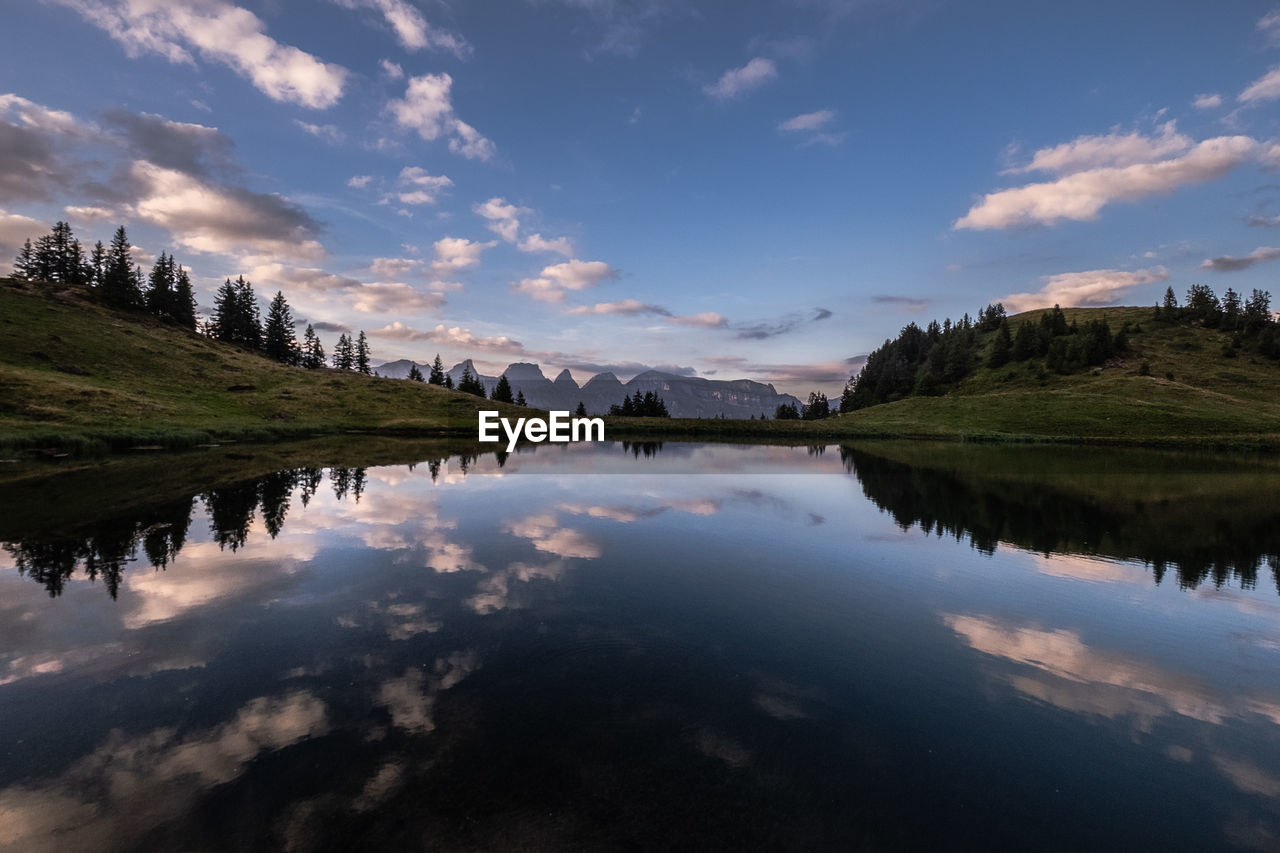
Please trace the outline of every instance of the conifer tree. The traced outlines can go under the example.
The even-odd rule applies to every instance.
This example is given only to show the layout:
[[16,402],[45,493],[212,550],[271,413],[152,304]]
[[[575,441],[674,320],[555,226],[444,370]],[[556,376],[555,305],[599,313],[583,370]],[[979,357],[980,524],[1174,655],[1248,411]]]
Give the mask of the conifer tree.
[[270,304],[263,336],[263,352],[267,357],[284,364],[297,365],[300,359],[299,347],[295,337],[292,315],[282,291],[278,291]]
[[430,369],[428,380],[430,384],[442,386],[445,384],[445,375],[441,360],[440,355],[437,353]]
[[89,283],[93,286],[98,287],[102,285],[103,277],[106,265],[106,250],[102,242],[99,239],[95,244],[89,259],[90,277]]
[[[191,283],[187,271],[180,265],[177,269],[175,290],[170,314],[180,325],[194,331],[196,327],[196,302]],[[172,255],[169,260],[172,266]]]
[[325,353],[322,345],[311,324],[308,324],[305,330],[302,357],[302,366],[308,369],[317,369],[325,366]]
[[588,415],[584,402],[580,401],[579,402],[575,411],[574,414],[579,417],[584,417]]
[[1232,288],[1228,288],[1222,300],[1221,306],[1223,315],[1221,325],[1224,330],[1236,332],[1240,327],[1242,316],[1242,305],[1240,297]]
[[129,242],[124,226],[119,226],[116,231],[107,252],[102,281],[102,293],[104,301],[111,306],[119,308],[137,308],[142,306],[142,294],[135,275],[135,269],[132,261]]
[[207,333],[212,337],[218,340],[230,343],[236,342],[236,333],[238,305],[237,295],[234,287],[228,277],[217,292],[214,299],[213,312],[206,327]]
[[992,368],[998,368],[1007,364],[1011,359],[1013,344],[1007,319],[1002,318],[1000,322],[992,344],[992,348],[988,360],[988,366]]
[[369,348],[365,332],[362,329],[359,333],[355,349],[355,368],[361,373],[368,375],[372,373],[370,362],[370,355]]
[[412,363],[407,378],[410,380],[418,382],[424,382],[425,378],[416,363]]
[[172,260],[162,252],[153,264],[145,297],[145,304],[148,311],[156,317],[165,317],[171,314],[176,301],[174,292],[175,276]]
[[523,407],[528,405],[522,390],[518,390],[516,395],[515,404]]
[[31,240],[27,238],[15,259],[13,266],[13,277],[22,280],[34,280],[35,264],[35,258]]
[[253,350],[260,350],[262,346],[262,327],[260,311],[254,291],[250,282],[240,275],[234,285],[236,295],[238,330],[238,344]]
[[[838,411],[843,414],[849,413],[855,410],[854,399],[854,392],[856,385],[855,377],[850,377],[845,384],[842,394]],[[761,420],[765,419],[762,412]]]
[[499,378],[497,383],[490,397],[493,401],[508,403],[513,403],[514,399],[511,386],[505,374],[502,374]]
[[457,390],[483,398],[485,398],[486,394],[484,386],[481,380],[471,374],[469,367],[464,365],[462,374],[457,385]]
[[454,384],[452,378],[446,373],[443,379],[443,387],[450,389],[454,389]]
[[338,369],[343,370],[353,370],[355,366],[355,356],[353,344],[349,335],[345,333],[342,333],[335,347],[333,358],[333,366]]

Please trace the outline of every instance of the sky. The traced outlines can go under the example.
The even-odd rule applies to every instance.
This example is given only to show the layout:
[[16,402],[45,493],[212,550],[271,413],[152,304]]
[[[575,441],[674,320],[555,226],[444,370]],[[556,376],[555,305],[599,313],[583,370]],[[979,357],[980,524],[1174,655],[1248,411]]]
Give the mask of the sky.
[[1155,304],[1167,288],[1268,289],[1280,266],[1280,8],[1269,3],[808,0],[681,2],[666,0],[44,0],[13,5],[0,32],[0,275],[22,242],[65,218],[88,244],[125,225],[141,263],[170,252],[191,271],[204,312],[222,280],[244,274],[264,300],[282,289],[298,319],[314,324],[329,350],[342,330],[365,330],[376,360],[472,358],[488,374],[516,361],[537,362],[550,377],[567,367],[580,382],[604,369],[624,379],[647,368],[718,379],[754,378],[795,394],[837,393],[865,355],[907,323],[960,316],[999,300],[1011,311],[1053,305]]

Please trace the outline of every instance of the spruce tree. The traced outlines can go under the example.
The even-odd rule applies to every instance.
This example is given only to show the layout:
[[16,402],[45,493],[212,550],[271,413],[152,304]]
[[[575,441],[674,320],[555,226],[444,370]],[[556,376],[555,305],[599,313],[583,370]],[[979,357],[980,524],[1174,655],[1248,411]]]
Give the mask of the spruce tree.
[[209,335],[218,340],[229,343],[235,343],[238,318],[239,304],[235,287],[228,277],[215,295],[212,315],[206,328]]
[[325,353],[322,345],[311,324],[308,324],[305,330],[302,357],[302,366],[308,369],[317,369],[325,366]]
[[526,400],[522,390],[518,390],[516,395],[515,404],[522,407],[527,406]]
[[367,375],[371,375],[372,371],[370,364],[370,355],[369,348],[365,332],[362,329],[359,333],[355,349],[355,367],[359,372]]
[[410,380],[418,382],[424,382],[425,378],[421,371],[416,363],[412,363],[407,378]]
[[[856,386],[856,378],[851,376],[845,385],[842,394],[838,411],[843,414],[852,412],[855,408],[854,397],[854,393]],[[761,420],[765,419],[762,412]]]
[[483,384],[481,380],[470,373],[469,367],[464,366],[462,375],[457,386],[457,390],[483,398],[487,395]]
[[252,350],[260,350],[262,346],[262,328],[260,311],[252,285],[240,275],[235,284],[237,311],[237,343]]
[[584,402],[581,401],[580,400],[574,413],[578,417],[584,417],[588,415]]
[[355,366],[355,356],[353,344],[349,335],[345,333],[342,333],[336,345],[332,361],[335,368],[342,370],[352,370]]
[[106,265],[106,250],[102,243],[99,239],[95,244],[89,259],[90,279],[89,283],[93,286],[98,287],[102,285],[103,277]]
[[440,355],[437,353],[430,369],[428,380],[429,384],[444,386],[446,377],[443,368]]
[[[180,265],[177,269],[175,289],[170,314],[181,326],[191,330],[196,330],[196,302],[192,286],[187,271]],[[172,266],[172,255],[169,260]]]
[[175,278],[172,260],[162,252],[153,264],[145,297],[145,304],[148,311],[158,317],[170,316],[176,301],[174,292]]
[[263,336],[263,352],[267,357],[284,364],[295,365],[299,363],[299,348],[295,337],[292,315],[282,291],[278,291],[270,304]]
[[104,301],[112,307],[131,309],[142,307],[142,294],[135,275],[135,269],[131,257],[129,241],[124,226],[119,226],[116,231],[107,252],[102,281],[102,293]]
[[445,374],[443,380],[443,387],[450,389],[454,389],[454,384],[452,378],[447,374]]
[[13,278],[23,280],[34,280],[35,260],[31,239],[27,238],[15,259],[13,266]]
[[511,387],[507,378],[504,373],[499,379],[489,399],[499,402],[513,403],[514,399]]
[[1013,347],[1013,343],[1007,319],[1002,318],[994,338],[988,360],[988,367],[997,368],[1004,366],[1010,361]]

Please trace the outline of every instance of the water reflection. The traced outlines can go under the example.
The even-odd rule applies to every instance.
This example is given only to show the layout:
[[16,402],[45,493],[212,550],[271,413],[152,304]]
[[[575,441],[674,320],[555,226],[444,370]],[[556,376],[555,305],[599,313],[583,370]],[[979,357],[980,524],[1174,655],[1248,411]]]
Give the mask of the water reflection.
[[[1280,601],[1245,572],[1277,552],[1256,499],[1274,473],[1207,475],[1204,459],[992,457],[969,449],[751,447],[666,444],[660,453],[613,445],[484,455],[407,448],[363,466],[357,453],[284,466],[245,460],[117,502],[101,500],[120,475],[76,479],[79,505],[61,495],[19,536],[0,506],[0,537],[15,571],[0,570],[0,849],[726,849],[1275,847],[1280,815]],[[1151,582],[1157,561],[1181,584]]]

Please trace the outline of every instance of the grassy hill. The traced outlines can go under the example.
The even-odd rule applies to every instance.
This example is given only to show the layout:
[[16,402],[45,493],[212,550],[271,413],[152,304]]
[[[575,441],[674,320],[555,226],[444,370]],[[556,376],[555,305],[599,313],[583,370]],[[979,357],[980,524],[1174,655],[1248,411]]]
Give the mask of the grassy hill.
[[479,407],[523,411],[434,386],[326,369],[310,371],[285,366],[142,315],[120,313],[100,307],[83,291],[52,285],[0,280],[0,447],[58,447],[72,450],[114,448],[142,445],[185,446],[213,440],[266,440],[354,430],[425,435],[474,435]]
[[[329,370],[307,371],[288,367],[140,315],[122,314],[100,307],[85,293],[57,286],[0,280],[0,448],[122,449],[140,445],[187,446],[215,440],[273,440],[347,431],[473,437],[479,408],[500,408],[505,414],[529,416],[531,410],[504,406],[428,385]],[[812,443],[886,437],[1280,447],[1280,365],[1257,354],[1249,345],[1226,357],[1230,336],[1217,330],[1153,323],[1151,308],[1064,309],[1068,320],[1105,319],[1115,331],[1127,321],[1141,329],[1130,334],[1131,352],[1102,366],[1065,376],[1046,371],[1040,358],[995,369],[980,367],[946,396],[908,398],[817,422],[610,418],[607,433],[611,438],[754,440]],[[983,363],[993,335],[986,334],[979,345]],[[1010,319],[1038,319],[1039,311]]]
[[[1130,333],[1131,352],[1102,366],[1062,376],[1045,370],[1042,358],[993,369],[984,366],[994,333],[984,335],[979,350],[983,365],[945,396],[907,398],[818,422],[666,421],[627,421],[627,430],[645,434],[790,435],[824,440],[867,437],[914,437],[1155,444],[1280,447],[1280,363],[1262,357],[1248,345],[1225,357],[1232,335],[1216,330],[1152,322],[1152,308],[1120,307],[1089,309],[1063,309],[1069,323],[1103,319],[1117,332],[1126,321],[1141,329]],[[1010,317],[1011,326],[1026,318],[1038,322],[1042,310]]]

